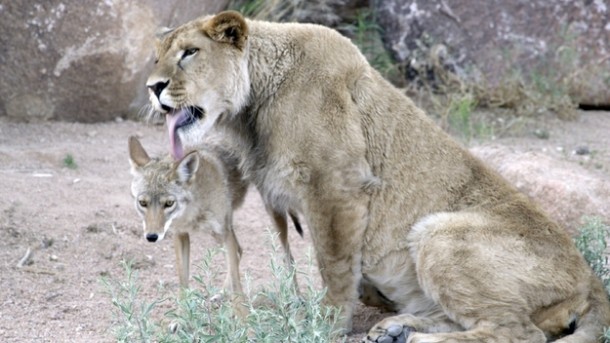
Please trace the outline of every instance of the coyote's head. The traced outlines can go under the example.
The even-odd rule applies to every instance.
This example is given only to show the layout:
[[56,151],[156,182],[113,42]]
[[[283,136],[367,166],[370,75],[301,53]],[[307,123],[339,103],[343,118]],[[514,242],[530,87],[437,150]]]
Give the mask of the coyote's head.
[[156,242],[162,240],[174,221],[185,215],[185,210],[193,198],[189,188],[194,179],[200,162],[199,156],[195,151],[186,155],[180,160],[176,162],[170,158],[164,159],[150,158],[137,138],[129,137],[129,154],[133,178],[131,186],[131,192],[135,200],[135,206],[143,221],[144,236],[150,242]]

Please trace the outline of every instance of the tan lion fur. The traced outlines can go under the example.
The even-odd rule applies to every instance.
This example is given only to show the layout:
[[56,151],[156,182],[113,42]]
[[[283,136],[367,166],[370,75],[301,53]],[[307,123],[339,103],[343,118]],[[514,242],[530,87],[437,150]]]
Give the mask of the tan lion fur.
[[354,303],[363,291],[365,302],[392,308],[400,313],[373,326],[367,339],[376,342],[388,341],[397,327],[413,342],[541,342],[563,336],[558,342],[597,342],[604,326],[610,326],[610,307],[603,287],[563,229],[553,222],[532,202],[451,139],[410,100],[373,69],[355,46],[337,32],[317,25],[289,23],[283,24],[249,20],[232,11],[193,20],[163,35],[157,46],[157,63],[147,83],[151,90],[151,102],[157,111],[171,117],[178,110],[192,105],[202,109],[204,117],[176,131],[186,145],[196,144],[213,129],[228,130],[244,155],[243,172],[258,188],[266,202],[278,210],[299,209],[310,229],[323,281],[328,288],[326,303],[343,308],[343,331],[350,331]]

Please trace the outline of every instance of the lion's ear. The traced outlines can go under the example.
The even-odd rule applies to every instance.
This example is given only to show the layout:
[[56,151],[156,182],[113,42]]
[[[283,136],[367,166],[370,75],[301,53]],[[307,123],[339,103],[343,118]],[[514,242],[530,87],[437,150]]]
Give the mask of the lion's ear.
[[243,49],[247,40],[248,28],[244,17],[239,13],[235,11],[224,11],[211,18],[203,24],[203,31],[212,39],[216,41],[235,45],[239,49]]
[[157,29],[155,33],[155,38],[156,36],[157,40],[162,40],[170,33],[174,31],[174,28],[165,27],[161,27]]

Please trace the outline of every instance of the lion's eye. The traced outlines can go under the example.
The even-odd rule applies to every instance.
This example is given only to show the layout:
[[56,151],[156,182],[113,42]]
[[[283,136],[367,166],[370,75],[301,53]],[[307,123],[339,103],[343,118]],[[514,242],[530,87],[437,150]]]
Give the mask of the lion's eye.
[[174,206],[175,202],[174,200],[167,200],[165,203],[165,208],[170,208]]
[[200,50],[197,48],[190,48],[185,50],[182,56],[182,59],[187,58],[185,57],[191,56],[197,53]]
[[145,200],[140,200],[138,201],[139,205],[143,208],[146,208],[148,204]]

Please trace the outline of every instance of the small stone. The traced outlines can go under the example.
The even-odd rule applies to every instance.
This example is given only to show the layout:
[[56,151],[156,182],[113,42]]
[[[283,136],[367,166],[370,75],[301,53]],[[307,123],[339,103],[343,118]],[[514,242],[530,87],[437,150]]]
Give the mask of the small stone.
[[389,336],[385,336],[378,338],[376,342],[379,343],[392,343],[394,341],[393,337]]
[[89,233],[100,233],[102,231],[100,227],[94,224],[89,224],[85,229],[86,232]]
[[387,330],[387,334],[390,336],[395,337],[399,336],[403,331],[403,327],[400,325],[391,325]]
[[52,238],[43,237],[41,241],[40,247],[44,249],[48,248],[52,246],[54,242],[54,239]]
[[50,255],[49,259],[51,260],[49,261],[56,262],[58,261],[58,256],[54,255]]
[[549,139],[550,135],[548,131],[544,129],[542,129],[538,128],[540,129],[535,129],[533,133],[537,138],[542,139]]
[[577,147],[575,151],[573,152],[577,155],[589,155],[590,153],[590,149],[586,146],[579,146],[581,147]]

